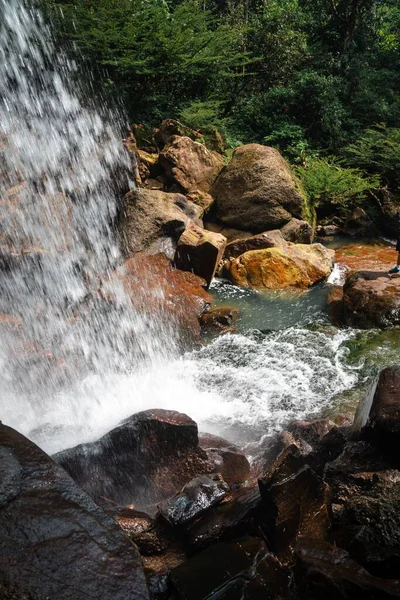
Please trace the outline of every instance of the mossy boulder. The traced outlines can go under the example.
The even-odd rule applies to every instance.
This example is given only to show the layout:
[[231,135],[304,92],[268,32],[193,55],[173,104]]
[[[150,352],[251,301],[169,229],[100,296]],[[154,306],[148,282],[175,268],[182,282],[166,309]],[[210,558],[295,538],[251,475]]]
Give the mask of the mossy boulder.
[[306,194],[300,182],[293,174],[288,164],[276,149],[258,144],[250,144],[238,148],[234,153],[231,161],[218,177],[211,191],[211,195],[215,198],[216,214],[218,220],[228,226],[258,233],[272,229],[280,228],[287,224],[293,217],[313,223],[314,216],[308,202]]

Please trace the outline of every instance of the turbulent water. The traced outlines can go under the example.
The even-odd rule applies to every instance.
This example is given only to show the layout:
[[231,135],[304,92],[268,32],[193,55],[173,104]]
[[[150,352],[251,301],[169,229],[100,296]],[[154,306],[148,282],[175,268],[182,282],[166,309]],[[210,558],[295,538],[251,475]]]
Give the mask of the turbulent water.
[[82,90],[73,88],[70,82],[76,80],[76,66],[53,49],[50,32],[37,10],[28,7],[20,0],[0,0],[0,259],[0,359],[1,373],[0,406],[1,419],[31,437],[50,452],[99,436],[136,411],[155,407],[182,410],[199,422],[201,428],[251,442],[280,428],[289,419],[313,415],[330,406],[335,396],[354,387],[359,375],[359,365],[348,361],[348,343],[356,333],[308,328],[307,323],[321,320],[326,291],[313,291],[302,300],[271,297],[260,305],[256,295],[232,288],[221,292],[222,297],[242,296],[244,318],[237,335],[226,336],[179,358],[172,326],[155,315],[150,319],[134,312],[121,289],[113,289],[115,303],[105,306],[97,290],[120,260],[113,224],[121,191],[112,182],[123,181],[130,169],[118,134],[117,119],[101,108],[92,108]]

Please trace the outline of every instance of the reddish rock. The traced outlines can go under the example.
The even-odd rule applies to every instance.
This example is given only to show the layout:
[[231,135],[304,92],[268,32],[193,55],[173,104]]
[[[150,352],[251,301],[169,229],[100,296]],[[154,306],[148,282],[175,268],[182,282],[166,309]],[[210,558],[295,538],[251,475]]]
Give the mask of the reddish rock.
[[34,444],[12,429],[0,423],[0,597],[5,599],[58,600],[87,600],[92,597],[101,600],[148,600],[148,595],[139,554],[134,546],[111,517],[107,515],[80,489],[66,472]]
[[381,272],[358,272],[347,279],[344,286],[343,291],[344,320],[346,324],[361,328],[379,327],[383,328],[400,325],[400,278],[391,277],[387,273]]
[[260,233],[259,235],[248,237],[244,239],[237,239],[227,244],[224,254],[224,259],[236,258],[249,251],[254,250],[258,250],[276,247],[281,248],[286,248],[287,246],[286,242],[283,237],[281,231],[277,230]]
[[[163,253],[150,256],[138,254],[126,261],[117,271],[114,277],[122,283],[125,292],[134,309],[153,319],[158,318],[160,322],[171,328],[171,333],[179,332],[179,338],[184,345],[199,340],[200,334],[200,326],[199,319],[213,301],[212,297],[204,289],[205,281],[193,274],[175,269]],[[103,293],[108,297],[108,293],[106,289]]]
[[221,474],[224,480],[230,485],[244,484],[250,475],[250,465],[248,460],[240,451],[238,447],[222,438],[208,434],[200,434],[199,439],[199,443],[202,449],[206,451],[210,461],[214,466],[215,471]]
[[201,141],[202,137],[200,133],[193,130],[176,120],[172,119],[166,119],[162,121],[160,128],[154,131],[154,138],[159,149],[162,150],[166,146],[171,143],[175,136],[186,136],[194,140]]
[[394,247],[384,242],[377,241],[370,244],[349,244],[341,247],[336,250],[335,261],[339,264],[346,266],[351,274],[358,271],[369,271],[382,272],[387,271],[396,264],[397,254]]
[[209,286],[213,278],[218,265],[223,255],[226,244],[226,238],[218,233],[213,233],[206,230],[193,224],[189,224],[180,237],[177,246],[174,258],[174,264],[178,269],[191,272],[203,278]]
[[330,521],[328,513],[328,488],[309,466],[305,465],[294,471],[294,461],[286,461],[274,464],[268,475],[259,481],[261,495],[267,507],[267,511],[272,517],[269,536],[275,553],[282,562],[290,564],[293,562],[295,545],[301,537],[309,537],[317,539],[326,539],[330,526]]
[[170,543],[170,534],[166,527],[157,520],[155,520],[145,513],[129,508],[119,508],[112,511],[108,511],[116,520],[121,528],[126,534],[137,546],[141,554],[147,556],[151,556],[160,554],[166,550]]
[[100,501],[105,498],[122,505],[127,504],[145,508],[172,496],[179,492],[185,484],[199,475],[210,473],[213,470],[206,453],[198,446],[197,424],[185,414],[164,410],[148,410],[134,415],[96,442],[83,444],[55,455],[55,460],[64,467],[78,484],[96,500]]

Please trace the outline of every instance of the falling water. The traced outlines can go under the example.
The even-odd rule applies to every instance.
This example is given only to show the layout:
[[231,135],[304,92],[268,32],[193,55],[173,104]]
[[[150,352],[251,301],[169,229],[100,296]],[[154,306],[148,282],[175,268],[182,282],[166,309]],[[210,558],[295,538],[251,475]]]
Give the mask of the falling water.
[[[53,48],[50,32],[38,11],[20,0],[0,0],[0,364],[1,368],[0,401],[1,419],[23,432],[50,451],[97,437],[137,410],[155,407],[182,410],[196,419],[202,427],[218,432],[236,424],[255,429],[258,435],[276,430],[289,418],[314,414],[338,392],[353,386],[358,376],[346,366],[346,340],[351,334],[328,335],[299,328],[255,337],[251,333],[224,337],[202,349],[179,358],[173,324],[157,313],[147,317],[135,311],[120,286],[110,284],[110,276],[121,261],[113,227],[123,186],[129,175],[129,161],[123,150],[115,118],[107,110],[89,105],[83,90],[76,89],[77,66]],[[104,299],[104,281],[113,302]]]
[[1,368],[2,376],[1,407],[4,420],[28,432],[51,419],[56,405],[59,425],[70,422],[70,414],[78,413],[83,425],[85,421],[85,407],[97,402],[96,395],[104,384],[103,377],[116,370],[125,371],[137,360],[158,362],[175,350],[170,329],[154,317],[150,320],[132,310],[121,289],[113,287],[114,304],[110,307],[98,292],[120,259],[113,227],[118,207],[118,191],[113,183],[117,178],[121,186],[128,181],[129,164],[111,114],[102,114],[82,103],[83,91],[72,89],[70,83],[75,77],[76,66],[53,48],[50,32],[39,11],[26,5],[20,0],[0,0],[0,258]]

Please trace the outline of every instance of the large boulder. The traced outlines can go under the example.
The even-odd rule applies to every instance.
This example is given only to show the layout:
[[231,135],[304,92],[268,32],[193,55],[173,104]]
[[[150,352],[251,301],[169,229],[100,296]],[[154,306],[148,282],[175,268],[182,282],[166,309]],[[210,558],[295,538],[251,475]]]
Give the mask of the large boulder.
[[400,365],[387,367],[383,370],[374,384],[358,408],[355,419],[355,430],[360,431],[362,439],[370,441],[383,451],[387,453],[398,467],[400,467]]
[[390,277],[387,273],[380,271],[365,272],[361,271],[353,275],[346,280],[344,287],[343,306],[345,323],[356,327],[363,328],[379,327],[384,328],[400,324],[400,277]]
[[305,245],[295,245],[288,243],[284,246],[249,251],[237,257],[223,262],[222,274],[229,279],[236,285],[247,288],[280,290],[290,288],[306,289],[317,282],[327,277],[332,272],[334,252],[319,244]]
[[212,186],[218,174],[223,166],[223,160],[218,154],[207,149],[204,145],[185,136],[175,136],[159,155],[159,163],[163,167],[165,174],[171,185],[176,184],[182,192],[188,195],[193,201],[204,209],[208,209],[213,201],[210,192]]
[[159,190],[141,189],[137,188],[129,192],[124,198],[124,204],[120,220],[120,234],[123,250],[128,256],[138,252],[145,252],[152,255],[163,250],[171,259],[179,237],[191,221],[200,225],[201,210],[180,193],[167,193]]
[[223,255],[226,244],[226,238],[220,234],[211,232],[199,227],[194,224],[190,224],[182,234],[179,239],[174,258],[174,265],[179,269],[185,271],[189,271],[203,278],[209,286],[213,278],[218,265]]
[[0,598],[12,600],[46,600],[50,599],[65,600],[147,600],[148,596],[140,558],[137,550],[112,518],[108,516],[82,491],[65,471],[34,444],[12,429],[0,424]]
[[148,410],[133,415],[96,442],[85,444],[60,452],[54,457],[83,489],[97,501],[106,498],[119,504],[133,504],[138,508],[146,508],[172,496],[179,492],[185,484],[197,476],[209,473],[213,470],[213,466],[209,461],[206,453],[199,447],[197,424],[185,414],[164,410]]
[[216,216],[224,224],[233,227],[258,233],[263,231],[282,227],[294,217],[307,220],[311,218],[306,196],[299,183],[292,173],[289,166],[276,149],[256,144],[250,144],[238,148],[234,153],[231,161],[218,178],[211,192],[216,202]]

